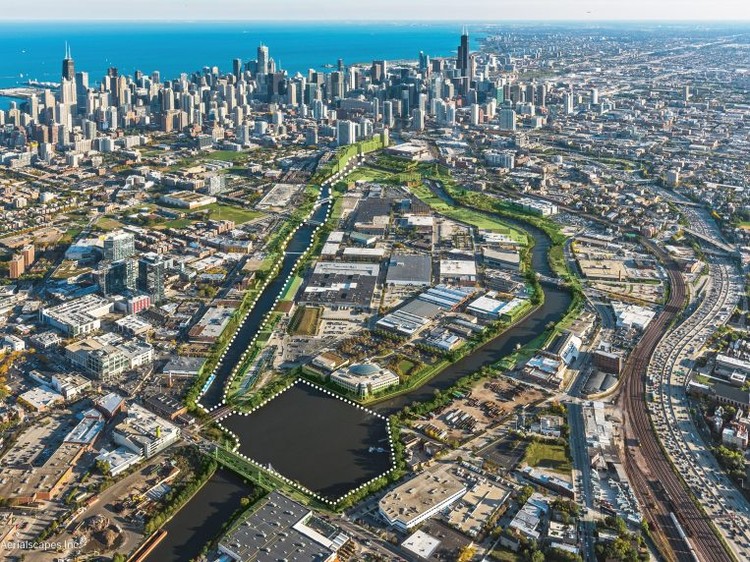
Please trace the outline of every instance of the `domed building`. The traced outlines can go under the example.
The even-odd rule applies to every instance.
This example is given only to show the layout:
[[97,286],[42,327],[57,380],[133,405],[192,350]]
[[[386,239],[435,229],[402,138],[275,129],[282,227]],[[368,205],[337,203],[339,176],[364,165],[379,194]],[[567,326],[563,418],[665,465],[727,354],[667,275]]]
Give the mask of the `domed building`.
[[363,397],[374,394],[399,383],[399,378],[396,374],[389,370],[372,363],[367,363],[355,364],[348,367],[341,368],[331,374],[331,381],[351,392]]

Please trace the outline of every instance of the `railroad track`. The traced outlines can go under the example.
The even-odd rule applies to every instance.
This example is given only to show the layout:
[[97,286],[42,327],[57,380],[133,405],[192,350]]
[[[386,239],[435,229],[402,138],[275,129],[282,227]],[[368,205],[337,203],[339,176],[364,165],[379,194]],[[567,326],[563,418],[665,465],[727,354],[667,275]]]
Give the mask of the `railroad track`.
[[[658,344],[682,309],[687,297],[686,287],[676,263],[660,249],[650,246],[651,250],[662,259],[669,277],[671,292],[667,305],[648,326],[641,340],[631,354],[622,375],[625,379],[623,398],[623,409],[629,423],[625,430],[626,441],[625,460],[626,471],[654,529],[657,545],[667,559],[680,561],[725,562],[733,560],[708,519],[692,500],[689,490],[674,468],[653,429],[645,401],[645,379],[650,359]],[[631,439],[637,440],[643,460],[642,465],[634,461]],[[679,524],[670,516],[675,513]],[[684,529],[684,535],[678,525]]]

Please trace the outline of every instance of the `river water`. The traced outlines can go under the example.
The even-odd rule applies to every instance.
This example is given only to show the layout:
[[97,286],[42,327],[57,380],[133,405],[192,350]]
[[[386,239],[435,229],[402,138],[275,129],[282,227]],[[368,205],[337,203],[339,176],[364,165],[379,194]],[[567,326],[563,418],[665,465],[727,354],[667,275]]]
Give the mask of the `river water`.
[[274,470],[320,495],[334,501],[355,488],[385,473],[391,467],[387,421],[334,396],[315,386],[300,381],[262,407],[248,415],[234,414],[223,420],[221,424],[241,438],[239,452],[266,467],[270,465]]
[[[397,412],[413,402],[421,402],[429,400],[433,397],[436,390],[444,390],[452,386],[458,379],[475,372],[484,366],[493,364],[515,351],[518,344],[522,346],[531,341],[544,332],[548,324],[557,322],[564,316],[572,301],[572,295],[565,289],[549,283],[543,283],[545,298],[543,305],[513,327],[496,338],[484,344],[465,357],[443,370],[425,384],[408,393],[374,405],[373,409],[384,415],[389,415]],[[534,238],[535,245],[532,251],[532,264],[534,269],[542,275],[554,277],[554,273],[550,268],[547,258],[551,242],[543,231],[525,223],[516,223]]]
[[221,534],[224,523],[241,507],[241,498],[249,494],[249,488],[242,478],[232,472],[219,468],[212,477],[174,517],[167,524],[164,528],[167,532],[166,536],[148,556],[147,561],[152,562],[189,561],[198,555],[206,543]]

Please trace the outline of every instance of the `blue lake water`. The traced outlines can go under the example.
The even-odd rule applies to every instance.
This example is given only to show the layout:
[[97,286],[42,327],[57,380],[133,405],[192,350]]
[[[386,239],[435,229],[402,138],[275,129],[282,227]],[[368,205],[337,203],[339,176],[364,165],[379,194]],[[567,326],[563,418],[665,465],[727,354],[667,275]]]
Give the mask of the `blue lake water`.
[[[233,59],[254,60],[259,43],[267,45],[277,65],[291,73],[306,73],[309,68],[321,70],[323,64],[336,64],[340,56],[345,63],[368,62],[374,59],[416,59],[420,50],[432,56],[455,56],[461,29],[459,24],[381,23],[263,23],[249,22],[227,23],[135,23],[123,22],[63,23],[44,22],[40,23],[0,23],[0,87],[18,85],[28,79],[43,81],[59,81],[65,42],[69,42],[76,70],[88,71],[91,82],[98,82],[110,66],[116,66],[120,73],[132,75],[136,69],[148,74],[158,69],[163,79],[173,78],[184,72],[199,70],[206,66],[217,66],[224,71],[230,71]],[[472,38],[475,48],[478,35]]]

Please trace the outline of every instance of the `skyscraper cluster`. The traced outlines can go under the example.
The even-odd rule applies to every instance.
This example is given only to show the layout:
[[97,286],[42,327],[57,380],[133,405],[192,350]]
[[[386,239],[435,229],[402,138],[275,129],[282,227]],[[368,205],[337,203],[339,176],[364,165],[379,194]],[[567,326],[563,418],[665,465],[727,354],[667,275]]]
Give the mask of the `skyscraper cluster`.
[[[243,145],[301,139],[306,143],[348,144],[391,128],[422,130],[430,119],[442,126],[454,126],[459,120],[476,126],[499,117],[501,129],[513,131],[517,119],[536,116],[546,108],[548,89],[544,83],[521,84],[510,79],[512,64],[510,57],[471,53],[469,31],[464,27],[455,59],[432,57],[420,51],[416,63],[393,63],[378,59],[367,65],[346,65],[342,58],[328,70],[311,69],[305,74],[291,74],[280,68],[266,45],[258,45],[254,60],[233,59],[228,74],[212,66],[164,80],[158,70],[147,74],[138,70],[130,77],[112,66],[98,82],[91,82],[87,73],[76,69],[69,45],[65,47],[59,90],[45,89],[18,106],[14,103],[7,112],[0,111],[0,124],[13,125],[2,132],[4,142],[18,150],[18,156],[9,158],[16,167],[30,164],[35,159],[48,162],[64,154],[67,165],[75,166],[80,158],[93,150],[103,153],[134,148],[140,141],[114,133],[120,130],[177,132],[186,133],[200,149],[216,143]],[[564,112],[572,113],[572,95],[563,99]],[[592,90],[591,99],[598,99],[598,93]]]

